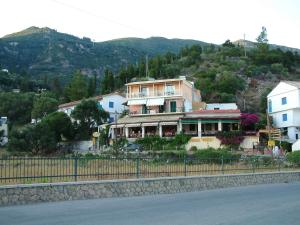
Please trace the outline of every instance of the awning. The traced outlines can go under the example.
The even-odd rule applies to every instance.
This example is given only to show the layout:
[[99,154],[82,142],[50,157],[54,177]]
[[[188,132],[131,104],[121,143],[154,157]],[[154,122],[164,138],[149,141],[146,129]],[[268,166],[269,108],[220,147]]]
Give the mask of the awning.
[[153,106],[164,105],[164,98],[152,98],[154,99],[149,99],[147,100],[147,104],[145,105],[149,106]]
[[127,105],[142,105],[146,104],[147,100],[145,99],[138,99],[136,100],[128,100]]
[[158,126],[158,123],[144,123],[141,125],[145,127],[146,126]]
[[126,124],[125,127],[141,127],[141,123],[137,123],[135,124]]
[[177,122],[162,122],[159,124],[164,125],[177,125]]

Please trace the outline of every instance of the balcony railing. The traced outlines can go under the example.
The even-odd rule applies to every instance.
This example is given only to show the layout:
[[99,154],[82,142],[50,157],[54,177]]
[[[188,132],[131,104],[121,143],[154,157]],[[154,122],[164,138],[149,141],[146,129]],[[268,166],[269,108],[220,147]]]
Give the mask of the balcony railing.
[[151,91],[147,92],[133,92],[127,93],[127,98],[137,98],[152,97],[156,97],[171,96],[175,96],[182,95],[182,92],[180,91]]
[[184,107],[178,107],[174,110],[169,109],[161,111],[155,109],[151,109],[143,111],[142,110],[136,111],[132,111],[128,113],[131,115],[136,115],[145,114],[143,115],[152,114],[169,113],[176,113],[185,112]]

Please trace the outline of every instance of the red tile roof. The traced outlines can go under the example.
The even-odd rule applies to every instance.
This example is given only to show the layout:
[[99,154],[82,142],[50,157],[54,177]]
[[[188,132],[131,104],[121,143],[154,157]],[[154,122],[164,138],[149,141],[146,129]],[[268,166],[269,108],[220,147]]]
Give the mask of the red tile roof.
[[233,109],[230,109],[226,110],[195,110],[191,112],[187,112],[186,114],[203,114],[218,113],[240,113],[242,112],[238,109],[234,110]]
[[[79,101],[74,101],[62,104],[57,107],[61,109],[62,108],[71,107],[76,105],[80,103],[82,100],[77,100]],[[102,96],[96,96],[91,98],[85,99],[88,100],[97,100],[97,101],[102,99]]]

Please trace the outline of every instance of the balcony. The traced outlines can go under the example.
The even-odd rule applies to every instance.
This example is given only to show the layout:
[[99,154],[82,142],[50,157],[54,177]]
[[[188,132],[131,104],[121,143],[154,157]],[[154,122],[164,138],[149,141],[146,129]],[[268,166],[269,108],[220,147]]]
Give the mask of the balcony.
[[184,107],[177,107],[177,108],[172,110],[168,109],[161,111],[158,109],[151,109],[136,111],[129,112],[129,115],[151,115],[156,114],[173,113],[180,113],[185,112]]
[[149,91],[147,92],[131,92],[126,94],[127,99],[135,98],[139,98],[156,97],[160,97],[177,96],[181,96],[182,94],[182,92],[180,91]]

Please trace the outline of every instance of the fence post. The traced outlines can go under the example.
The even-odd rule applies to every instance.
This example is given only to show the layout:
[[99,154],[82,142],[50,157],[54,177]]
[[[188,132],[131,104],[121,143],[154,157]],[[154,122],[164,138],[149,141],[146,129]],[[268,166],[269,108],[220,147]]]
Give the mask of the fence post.
[[255,158],[253,158],[252,161],[252,172],[255,173]]
[[187,176],[187,168],[186,155],[184,155],[184,176]]
[[221,166],[222,174],[224,174],[224,156],[222,154],[221,161]]
[[281,169],[281,161],[279,157],[277,158],[278,164],[278,170],[280,173]]
[[139,154],[136,159],[136,178],[138,179],[140,176],[140,168],[138,167],[140,167],[139,163],[140,165],[140,159]]
[[77,181],[78,171],[78,157],[79,156],[75,155],[74,162],[74,180]]

